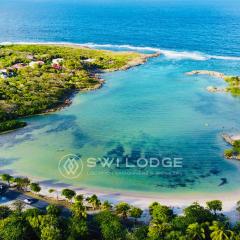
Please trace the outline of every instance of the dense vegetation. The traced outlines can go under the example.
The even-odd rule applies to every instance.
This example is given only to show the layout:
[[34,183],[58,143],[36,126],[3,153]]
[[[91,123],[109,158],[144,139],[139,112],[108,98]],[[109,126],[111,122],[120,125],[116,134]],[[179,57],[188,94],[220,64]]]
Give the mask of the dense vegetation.
[[225,155],[225,157],[230,158],[239,158],[240,160],[240,141],[238,140],[236,141],[234,141],[233,146],[231,149],[226,149],[224,153]]
[[240,95],[240,77],[236,76],[228,76],[224,78],[225,80],[229,85],[227,88],[227,91],[231,92],[233,94],[231,95],[238,96]]
[[[36,209],[31,209],[25,210],[23,202],[17,201],[13,204],[14,209],[4,206],[0,206],[0,240],[61,240],[65,239],[70,240],[87,239],[91,240],[95,239],[108,240],[240,240],[240,223],[230,224],[229,220],[221,213],[222,209],[222,202],[218,200],[208,201],[205,208],[197,203],[195,203],[185,208],[182,215],[176,215],[170,207],[155,202],[149,206],[149,212],[151,219],[149,223],[144,223],[139,220],[143,213],[141,209],[130,205],[125,202],[120,202],[114,206],[107,201],[103,202],[95,195],[86,198],[82,195],[77,195],[76,192],[70,189],[63,189],[61,193],[68,202],[70,213],[66,215],[59,206],[51,204],[43,211]],[[28,178],[14,178],[7,174],[2,174],[2,180],[6,181],[9,186],[17,188],[20,191],[27,191],[29,187],[33,192],[38,193],[42,190],[38,183],[31,183]],[[236,210],[240,213],[240,202],[238,202]],[[49,192],[57,192],[53,188]]]
[[[18,117],[40,113],[52,108],[57,107],[65,103],[71,93],[76,90],[86,90],[98,87],[100,83],[95,74],[98,71],[109,69],[113,70],[121,68],[128,64],[129,61],[139,58],[139,54],[135,53],[121,53],[83,48],[58,46],[36,45],[13,45],[9,46],[0,46],[0,123],[18,118]],[[0,126],[0,131],[8,130],[11,125],[13,129],[20,126],[20,123],[13,122],[5,123]],[[57,58],[60,62],[54,62]]]
[[9,120],[7,121],[1,122],[0,125],[0,133],[3,132],[16,129],[26,126],[26,123],[24,122],[19,121],[15,120]]

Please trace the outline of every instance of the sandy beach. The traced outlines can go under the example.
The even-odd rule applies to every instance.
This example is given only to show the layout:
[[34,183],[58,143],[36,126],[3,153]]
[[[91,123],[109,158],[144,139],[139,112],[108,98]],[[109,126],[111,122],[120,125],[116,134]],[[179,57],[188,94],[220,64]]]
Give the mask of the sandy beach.
[[[129,192],[118,190],[112,190],[96,188],[81,188],[73,187],[67,184],[61,183],[52,183],[51,185],[51,180],[47,181],[43,181],[35,178],[31,178],[32,180],[40,183],[42,190],[40,193],[41,194],[48,197],[57,197],[54,193],[50,194],[49,189],[53,188],[58,191],[60,197],[63,188],[70,188],[74,190],[79,194],[82,194],[86,197],[95,194],[103,201],[107,200],[114,204],[122,201],[127,202],[132,205],[142,208],[144,211],[143,218],[144,222],[149,220],[149,215],[147,210],[149,205],[153,202],[160,202],[161,204],[169,206],[173,208],[175,213],[180,214],[182,213],[184,208],[194,202],[198,202],[199,204],[204,205],[208,201],[217,199],[223,201],[223,213],[230,218],[231,222],[235,222],[239,219],[238,214],[235,209],[236,207],[236,203],[240,198],[238,200],[238,196],[240,196],[240,190],[239,191],[224,193],[183,193],[179,194],[157,193],[154,194],[145,192],[146,193],[136,192]],[[136,66],[143,64],[150,58],[159,56],[161,54],[157,52],[153,54],[142,54],[140,58],[130,62],[122,68],[118,69],[114,69],[114,71],[121,70],[125,70],[130,68]],[[201,71],[200,70],[187,73],[188,75],[203,74],[217,77],[224,78],[224,75],[220,73],[211,71]],[[65,44],[58,44],[60,46],[64,46],[82,48],[87,48],[79,44]],[[57,44],[46,43],[35,43],[33,44],[46,45],[55,45]]]
[[178,194],[170,193],[172,194],[164,193],[152,193],[130,192],[118,190],[113,190],[94,188],[84,188],[70,187],[60,183],[52,184],[45,184],[40,182],[42,189],[41,194],[48,197],[56,197],[56,193],[49,194],[48,190],[52,188],[58,191],[59,199],[63,199],[61,196],[61,190],[68,187],[76,191],[77,194],[81,194],[87,197],[96,194],[102,202],[103,201],[107,200],[113,204],[117,204],[119,202],[126,202],[130,204],[138,207],[144,210],[144,213],[142,217],[142,221],[147,222],[150,220],[148,209],[149,205],[154,202],[158,202],[164,205],[166,205],[172,208],[176,214],[182,214],[184,208],[188,206],[194,202],[197,202],[205,207],[207,201],[216,200],[221,200],[223,203],[223,213],[232,221],[230,222],[235,222],[239,220],[239,215],[236,210],[236,204],[240,195],[240,190],[232,192],[224,193],[183,193]]
[[[150,216],[148,210],[149,205],[154,202],[158,202],[162,204],[162,205],[166,205],[172,208],[175,214],[182,215],[185,208],[195,202],[198,202],[200,205],[205,206],[207,201],[216,200],[221,200],[223,204],[223,213],[229,218],[232,223],[239,221],[240,217],[239,213],[236,210],[237,203],[240,199],[240,190],[219,193],[199,192],[185,193],[187,192],[179,193],[163,193],[137,192],[127,191],[116,189],[117,190],[103,188],[85,187],[78,187],[68,184],[61,182],[34,177],[29,176],[32,182],[36,182],[40,184],[42,190],[41,190],[39,194],[48,198],[52,198],[61,200],[65,198],[61,196],[61,192],[64,188],[68,188],[74,190],[78,194],[82,194],[86,198],[94,194],[96,194],[102,202],[107,200],[114,205],[120,202],[126,202],[142,209],[143,213],[141,220],[146,223],[150,221]],[[20,176],[20,175],[11,171],[9,174],[11,174],[15,177]],[[49,189],[53,189],[56,191],[50,194]]]

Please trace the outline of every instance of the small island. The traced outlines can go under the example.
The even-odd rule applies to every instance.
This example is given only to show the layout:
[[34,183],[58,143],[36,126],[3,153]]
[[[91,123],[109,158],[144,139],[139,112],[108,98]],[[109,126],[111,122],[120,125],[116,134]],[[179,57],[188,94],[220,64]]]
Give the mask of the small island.
[[218,92],[229,92],[234,96],[240,96],[240,77],[238,76],[230,76],[226,75],[223,73],[214,71],[202,70],[196,70],[192,71],[185,74],[190,76],[195,75],[210,75],[208,76],[219,78],[224,80],[228,83],[228,87],[226,89],[213,86],[206,87],[208,91],[213,93]]
[[27,124],[17,119],[26,116],[54,111],[58,110],[71,104],[71,98],[74,92],[93,90],[101,87],[104,82],[99,76],[99,73],[106,71],[126,70],[127,69],[145,63],[148,58],[157,56],[160,54],[143,54],[132,52],[115,52],[103,50],[98,50],[72,45],[60,45],[30,44],[20,45],[17,44],[13,45],[4,45],[0,46],[0,133],[6,132],[26,126]]
[[223,134],[222,136],[224,140],[232,146],[232,148],[228,149],[225,150],[224,155],[227,159],[240,160],[240,135],[235,135],[231,136],[226,134]]

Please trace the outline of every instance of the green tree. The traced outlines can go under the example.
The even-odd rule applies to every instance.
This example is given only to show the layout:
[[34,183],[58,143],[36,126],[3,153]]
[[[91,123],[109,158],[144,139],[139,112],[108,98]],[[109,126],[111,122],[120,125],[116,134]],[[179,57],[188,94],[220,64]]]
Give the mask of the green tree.
[[0,220],[6,218],[12,213],[11,209],[7,206],[0,206]]
[[234,154],[234,150],[232,149],[228,149],[224,150],[224,156],[227,158],[232,158]]
[[40,224],[39,228],[40,232],[40,236],[41,240],[61,240],[62,238],[62,234],[59,221],[60,219],[60,218],[53,215],[46,214],[48,215],[39,216]]
[[68,222],[68,239],[71,240],[75,240],[79,239],[80,240],[85,239],[88,235],[88,228],[87,223],[85,219],[80,219],[76,217],[71,217]]
[[167,232],[165,239],[168,240],[189,240],[184,234],[183,236],[183,232],[177,231],[172,231],[168,233]]
[[160,205],[158,202],[153,202],[149,207],[149,212],[152,217],[152,215],[154,207]]
[[129,212],[130,217],[132,217],[136,220],[135,221],[142,216],[143,211],[142,210],[142,209],[135,207],[131,207],[130,211]]
[[189,218],[188,220],[186,216],[177,216],[172,220],[172,224],[174,228],[174,230],[182,232],[186,232],[185,231],[189,224]]
[[11,175],[7,174],[2,174],[1,177],[2,180],[7,182],[10,187],[10,182],[13,182],[14,180],[14,179]]
[[188,239],[195,240],[204,240],[206,236],[205,237],[205,232],[204,228],[199,224],[197,223],[193,223],[189,225],[186,231],[187,235],[190,238]]
[[46,209],[47,210],[47,214],[52,215],[57,217],[58,216],[61,214],[61,210],[58,206],[54,205],[48,205]]
[[214,201],[209,201],[206,203],[209,210],[214,212],[215,216],[217,212],[218,211],[222,211],[222,202],[219,200],[212,200]]
[[217,221],[213,221],[213,225],[209,227],[212,232],[211,235],[210,234],[212,240],[233,240],[234,238],[234,232],[231,230],[227,228],[226,224]]
[[17,189],[22,191],[26,191],[30,183],[30,180],[27,178],[22,178],[18,177],[14,179],[14,181],[16,184]]
[[55,189],[49,189],[48,191],[50,194],[55,193],[56,193],[56,197],[58,201],[58,191]]
[[126,238],[128,240],[146,240],[148,237],[148,226],[139,226],[141,227],[134,228],[132,232],[128,232]]
[[0,239],[7,240],[34,239],[33,233],[31,228],[27,221],[20,215],[19,214],[17,215],[13,215],[2,220],[0,220]]
[[120,216],[124,219],[126,219],[128,216],[129,212],[131,208],[129,204],[125,202],[122,202],[118,203],[115,207],[116,214]]
[[83,203],[84,198],[82,194],[78,194],[80,195],[76,195],[74,198],[75,202]]
[[112,204],[108,201],[104,201],[101,206],[101,209],[104,210],[111,210],[112,208]]
[[31,209],[26,209],[23,214],[24,214],[25,219],[26,218],[31,217],[36,217],[40,215],[43,215],[43,212],[40,210],[36,208],[29,208]]
[[62,195],[70,201],[72,200],[72,199],[76,194],[76,192],[70,189],[63,189],[62,191]]
[[62,240],[61,232],[60,229],[51,225],[47,226],[44,226],[41,231],[41,240]]
[[120,221],[118,217],[114,215],[109,211],[104,211],[98,214],[97,214],[95,218],[99,226],[102,237],[102,239],[107,240],[120,240],[125,239],[126,233],[126,231]]
[[170,222],[173,218],[174,217],[173,210],[167,206],[158,204],[159,205],[155,205],[152,209],[152,216],[153,220],[155,220],[159,222],[165,223]]
[[91,204],[91,205],[93,209],[94,210],[98,209],[101,205],[101,202],[95,194],[93,195],[92,196],[87,198],[88,203]]
[[215,217],[212,214],[208,209],[206,209],[198,204],[199,203],[193,203],[193,204],[184,209],[185,218],[188,225],[196,222],[198,223],[211,222],[213,221]]
[[166,223],[162,223],[158,221],[154,220],[152,220],[149,226],[149,229],[148,236],[150,240],[155,240],[164,239],[168,233],[172,231],[172,227],[171,224],[164,222]]
[[34,193],[39,193],[41,190],[41,188],[38,183],[31,183],[30,186],[31,191],[36,192]]
[[83,205],[81,202],[76,202],[72,204],[71,209],[72,214],[75,218],[82,219],[86,219],[87,217],[86,207],[84,206]]

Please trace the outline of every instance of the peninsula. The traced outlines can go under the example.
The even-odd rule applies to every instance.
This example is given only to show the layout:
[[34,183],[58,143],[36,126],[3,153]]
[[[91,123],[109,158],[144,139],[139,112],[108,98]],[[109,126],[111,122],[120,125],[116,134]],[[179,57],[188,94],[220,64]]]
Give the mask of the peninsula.
[[77,91],[83,91],[96,89],[101,87],[104,81],[99,77],[99,73],[106,71],[126,70],[127,69],[145,63],[148,58],[157,56],[160,54],[143,54],[131,52],[117,52],[98,50],[72,45],[62,45],[30,44],[20,45],[17,44],[13,45],[4,45],[0,46],[0,133],[23,127],[27,124],[18,120],[18,118],[30,115],[54,111],[70,104],[72,94]]

